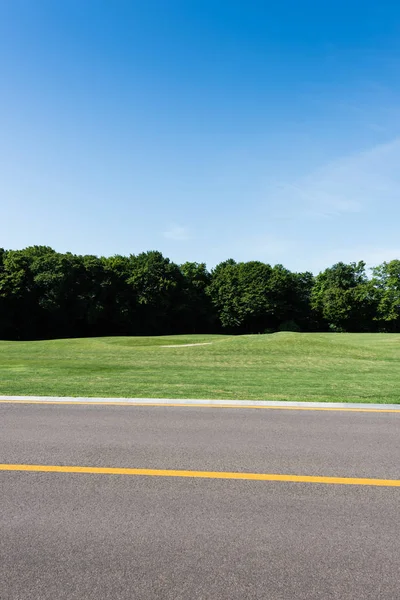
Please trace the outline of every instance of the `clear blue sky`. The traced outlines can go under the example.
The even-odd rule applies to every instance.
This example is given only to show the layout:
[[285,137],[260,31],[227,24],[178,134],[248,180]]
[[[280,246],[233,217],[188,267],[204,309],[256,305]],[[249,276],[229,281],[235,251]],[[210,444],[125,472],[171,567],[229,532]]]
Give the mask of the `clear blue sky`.
[[366,260],[370,264],[400,257],[400,3],[394,1],[248,0],[107,0],[15,0],[0,3],[0,247],[19,248],[34,244],[50,245],[57,250],[101,255],[128,254],[156,248],[177,262],[205,260],[210,267],[227,258],[281,263],[291,269],[317,271],[338,261]]

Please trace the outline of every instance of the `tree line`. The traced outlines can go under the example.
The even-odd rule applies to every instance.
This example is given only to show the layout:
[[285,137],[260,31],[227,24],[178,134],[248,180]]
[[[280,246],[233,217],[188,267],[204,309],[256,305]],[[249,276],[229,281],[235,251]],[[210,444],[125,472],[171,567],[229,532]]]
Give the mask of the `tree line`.
[[47,246],[33,246],[20,250],[0,250],[0,339],[33,339],[117,335],[151,335],[193,333],[261,333],[277,331],[347,331],[351,332],[400,331],[400,260],[385,262],[367,273],[365,262],[347,264],[340,262],[315,276],[310,272],[294,273],[280,265],[272,266],[259,261],[237,262],[232,259],[222,262],[209,272],[204,263],[187,262],[179,266],[157,251],[144,252],[137,255],[104,257],[58,252]]

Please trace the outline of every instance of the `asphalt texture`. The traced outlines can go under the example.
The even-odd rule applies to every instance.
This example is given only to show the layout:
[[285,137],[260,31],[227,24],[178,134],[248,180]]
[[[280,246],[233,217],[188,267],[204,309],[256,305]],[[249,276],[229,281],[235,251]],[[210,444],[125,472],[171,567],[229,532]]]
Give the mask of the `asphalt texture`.
[[[112,475],[0,471],[0,600],[148,600],[152,599],[181,600],[305,599],[398,600],[400,596],[400,489],[302,483],[170,478]],[[400,479],[400,414],[200,408],[0,404],[0,463],[203,470]]]

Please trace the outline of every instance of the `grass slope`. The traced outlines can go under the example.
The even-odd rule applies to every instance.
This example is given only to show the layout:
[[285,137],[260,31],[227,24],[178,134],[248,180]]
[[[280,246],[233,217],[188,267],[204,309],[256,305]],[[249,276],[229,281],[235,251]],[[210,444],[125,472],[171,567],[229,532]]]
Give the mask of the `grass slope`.
[[[121,397],[300,400],[380,402],[400,403],[400,335],[378,334],[314,334],[279,333],[270,335],[234,336],[202,335],[155,337],[125,337],[78,339],[25,342],[0,342],[0,394]],[[213,342],[209,345],[177,347],[161,347],[165,345],[205,343]]]

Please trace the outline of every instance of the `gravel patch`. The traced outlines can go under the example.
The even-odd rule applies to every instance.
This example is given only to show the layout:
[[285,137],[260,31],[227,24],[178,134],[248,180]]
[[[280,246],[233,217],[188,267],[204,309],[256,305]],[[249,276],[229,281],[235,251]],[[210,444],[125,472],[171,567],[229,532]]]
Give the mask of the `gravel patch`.
[[184,347],[199,346],[210,345],[213,343],[211,342],[206,342],[202,343],[193,343],[185,344],[167,345],[163,345],[159,347],[166,348],[173,348]]

